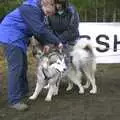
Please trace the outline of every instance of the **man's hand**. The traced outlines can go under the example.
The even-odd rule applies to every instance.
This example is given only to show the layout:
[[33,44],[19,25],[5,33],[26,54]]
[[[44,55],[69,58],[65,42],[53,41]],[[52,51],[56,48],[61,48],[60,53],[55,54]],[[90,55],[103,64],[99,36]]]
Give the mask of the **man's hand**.
[[48,54],[50,49],[50,46],[49,45],[45,45],[43,48],[43,53]]
[[[48,54],[50,50],[51,49],[56,48],[55,45],[49,44],[50,45],[45,45],[43,48],[43,52],[44,54]],[[57,45],[57,49],[58,49],[60,53],[62,53],[63,45],[64,44],[60,43]]]

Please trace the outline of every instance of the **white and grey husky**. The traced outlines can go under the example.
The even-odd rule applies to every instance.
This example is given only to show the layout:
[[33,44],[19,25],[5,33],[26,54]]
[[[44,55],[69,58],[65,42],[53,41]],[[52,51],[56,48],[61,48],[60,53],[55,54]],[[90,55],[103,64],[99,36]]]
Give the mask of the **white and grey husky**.
[[[81,40],[78,39],[76,43],[73,47],[73,49],[71,53],[70,51],[70,56],[72,57],[70,66],[69,67],[66,75],[69,79],[68,86],[66,90],[68,91],[72,89],[73,88],[73,84],[77,85],[79,89],[79,93],[82,94],[84,93],[84,89],[90,88],[89,87],[91,83],[92,88],[90,91],[91,94],[95,94],[97,92],[96,79],[95,81],[96,63],[95,56],[93,50],[93,48],[90,41],[85,39]],[[48,93],[45,99],[47,101],[51,101],[53,96],[58,94],[59,84],[61,79],[61,75],[67,67],[64,60],[65,57],[59,53],[55,52],[53,52],[47,56],[43,56],[39,58],[39,50],[37,55],[36,53],[37,60],[38,58],[37,76],[37,81],[35,90],[32,96],[31,96],[28,98],[32,100],[36,99],[39,94],[44,87],[48,88]],[[83,74],[86,76],[87,80],[85,85],[82,85],[82,81],[81,78]],[[40,50],[40,54],[41,56],[41,52]]]
[[[93,52],[93,48],[90,41],[85,39],[81,40],[78,39],[76,43],[73,47],[73,49],[71,53],[70,54],[72,58],[71,63],[71,65],[68,71],[67,76],[69,79],[70,80],[68,86],[66,90],[68,91],[72,89],[73,85],[73,83],[78,86],[79,90],[79,93],[82,94],[84,93],[84,89],[87,89],[90,85],[91,83],[92,89],[91,88],[90,93],[95,94],[97,91],[95,76],[96,66],[95,56]],[[83,84],[80,82],[82,82],[81,78],[83,74],[86,76],[87,80],[86,79],[86,83],[85,85],[81,85]]]
[[52,100],[52,96],[56,95],[58,94],[59,84],[61,79],[62,73],[63,72],[65,71],[66,67],[66,65],[64,59],[64,55],[60,54],[62,53],[57,52],[53,52],[51,53],[47,56],[43,55],[39,57],[39,53],[38,55],[36,55],[38,60],[37,75],[37,81],[35,90],[32,96],[29,97],[29,99],[34,100],[38,97],[39,94],[46,85],[47,84],[48,84],[47,89],[48,87],[48,92],[46,97],[45,99],[46,101],[50,101]]

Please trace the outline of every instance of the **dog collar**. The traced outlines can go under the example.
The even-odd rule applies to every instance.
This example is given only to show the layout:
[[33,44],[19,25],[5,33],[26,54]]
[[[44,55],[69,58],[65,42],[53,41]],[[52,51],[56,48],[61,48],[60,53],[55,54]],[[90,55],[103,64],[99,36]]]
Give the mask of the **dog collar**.
[[44,68],[42,68],[42,71],[45,77],[45,79],[49,80],[51,77],[48,77]]

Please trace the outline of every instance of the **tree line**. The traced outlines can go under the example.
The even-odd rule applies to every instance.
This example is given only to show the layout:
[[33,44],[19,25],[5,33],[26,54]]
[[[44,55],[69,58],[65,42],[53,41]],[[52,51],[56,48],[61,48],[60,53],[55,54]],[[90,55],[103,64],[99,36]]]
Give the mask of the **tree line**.
[[[74,4],[77,8],[78,12],[79,12],[81,21],[86,22],[119,22],[120,20],[120,9],[119,4],[120,6],[120,0],[113,0],[115,1],[111,0],[70,0],[70,2]],[[0,19],[2,19],[5,15],[11,11],[16,7],[21,4],[22,1],[25,1],[23,0],[0,0]]]
[[80,14],[81,20],[84,21],[88,21],[93,22],[91,21],[98,22],[119,22],[120,20],[120,9],[119,4],[120,6],[120,0],[71,0],[71,2],[72,2],[76,5],[78,10]]

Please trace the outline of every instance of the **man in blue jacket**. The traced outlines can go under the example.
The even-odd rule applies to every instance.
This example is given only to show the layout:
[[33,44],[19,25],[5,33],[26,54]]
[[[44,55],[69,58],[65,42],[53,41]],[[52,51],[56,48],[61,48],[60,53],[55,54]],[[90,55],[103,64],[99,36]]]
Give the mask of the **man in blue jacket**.
[[58,37],[57,37],[50,31],[45,27],[44,20],[45,15],[50,16],[54,14],[55,12],[54,6],[54,2],[51,0],[26,0],[21,6],[17,8],[6,16],[3,20],[0,25],[0,44],[4,45],[5,51],[5,55],[7,59],[8,65],[8,101],[10,105],[11,108],[14,108],[18,110],[25,110],[29,107],[24,103],[21,103],[21,99],[28,93],[28,83],[26,74],[27,72],[27,57],[26,53],[30,38],[33,35],[38,38],[39,42],[43,41],[42,42],[44,46],[45,46],[43,50],[44,52],[48,51],[49,47],[48,44],[54,44],[58,46],[58,47],[62,47],[62,45]]

